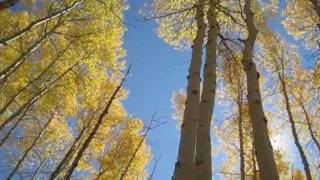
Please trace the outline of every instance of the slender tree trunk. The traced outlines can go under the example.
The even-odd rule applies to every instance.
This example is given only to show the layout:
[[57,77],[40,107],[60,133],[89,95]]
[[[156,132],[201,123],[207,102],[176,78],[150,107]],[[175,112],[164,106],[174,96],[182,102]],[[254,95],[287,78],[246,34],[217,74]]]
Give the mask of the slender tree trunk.
[[[241,100],[237,102],[238,106],[239,115],[238,124],[239,137],[240,153],[240,170],[241,180],[245,180],[245,165],[244,154],[243,137],[243,131],[242,127],[243,125],[242,110],[243,112],[242,105],[242,100]],[[242,94],[239,94],[240,98],[242,99]]]
[[10,98],[8,102],[0,109],[0,115],[2,115],[7,109],[15,100],[21,93],[29,88],[33,83],[37,81],[45,75],[48,71],[55,63],[69,48],[69,46],[68,46],[65,48],[57,54],[57,55],[45,69],[35,78],[29,82],[23,87],[14,95]]
[[122,150],[123,147],[121,143],[119,148],[117,148],[117,149],[114,156],[113,157],[111,161],[107,166],[107,167],[102,170],[100,170],[98,174],[94,180],[99,180],[101,176],[105,174],[110,168],[115,161],[118,156]]
[[12,170],[7,178],[7,180],[10,180],[18,170],[25,159],[28,155],[29,153],[32,149],[39,141],[45,132],[48,126],[53,119],[54,117],[54,113],[53,113],[47,122],[44,127],[38,135],[31,145],[25,152],[18,162],[13,170]]
[[30,179],[30,180],[34,180],[40,171],[44,164],[46,160],[45,160],[41,161],[41,162],[39,166],[34,173]]
[[264,113],[259,85],[259,75],[256,69],[256,66],[253,60],[253,55],[254,45],[258,31],[254,24],[254,15],[251,9],[251,0],[245,0],[245,4],[244,11],[246,16],[246,20],[245,20],[248,31],[248,36],[245,42],[245,48],[243,54],[243,58],[242,62],[246,73],[247,83],[248,98],[249,108],[249,112],[252,123],[253,131],[254,143],[258,165],[259,166],[260,174],[262,180],[278,180],[279,178],[273,154],[273,149],[269,137],[267,126],[267,120]]
[[131,67],[130,65],[127,72],[123,78],[120,83],[114,91],[111,96],[107,103],[107,104],[103,111],[100,115],[96,123],[93,128],[93,129],[85,140],[83,144],[80,148],[75,158],[72,162],[69,168],[68,168],[66,176],[65,175],[64,179],[68,180],[72,177],[71,176],[78,165],[78,164],[84,153],[89,146],[94,137],[98,131],[98,130],[102,123],[104,118],[109,112],[109,110],[113,102],[116,98],[116,96],[122,87],[123,84],[127,77],[130,72]]
[[44,33],[44,35],[38,40],[34,43],[24,52],[17,58],[15,59],[13,63],[12,63],[0,72],[0,88],[14,72],[29,58],[34,51],[38,50],[43,43],[44,43],[48,36],[49,36],[59,27],[60,23],[58,23],[49,31]]
[[59,163],[57,167],[55,169],[51,174],[49,178],[49,180],[52,180],[56,178],[59,174],[72,158],[73,155],[76,150],[79,146],[80,145],[78,145],[80,141],[84,134],[90,126],[93,120],[92,121],[93,117],[89,122],[87,126],[86,126],[81,130],[79,134],[70,147],[68,151]]
[[151,128],[151,127],[153,120],[154,119],[152,119],[149,124],[145,133],[142,137],[134,152],[125,168],[124,172],[121,175],[119,180],[123,180],[125,178],[126,174],[128,171],[130,167],[133,162],[135,157],[139,150],[142,145],[142,144],[145,140],[145,139],[147,136]]
[[316,145],[319,153],[320,153],[320,144],[316,137],[315,131],[312,128],[312,124],[308,113],[305,107],[305,106],[301,100],[300,99],[299,104],[302,109],[304,113],[308,128],[310,135],[312,139]]
[[62,16],[62,15],[67,14],[73,10],[75,8],[81,4],[84,0],[80,0],[76,1],[71,5],[63,9],[45,17],[30,23],[27,27],[21,30],[10,36],[0,39],[0,47],[16,40],[20,38],[26,33],[39,26],[48,22],[49,21]]
[[289,121],[291,125],[292,134],[294,139],[295,144],[298,150],[300,156],[302,160],[306,176],[307,180],[312,180],[308,161],[305,154],[302,146],[299,141],[298,135],[297,133],[295,124],[291,109],[290,103],[288,95],[286,88],[286,84],[283,78],[283,75],[282,77],[279,71],[278,73],[278,77],[281,83],[282,87],[282,94],[285,100],[285,104],[287,113],[289,118]]
[[24,111],[16,121],[14,124],[7,133],[1,140],[0,143],[0,147],[6,142],[15,129],[20,123],[23,119],[31,107],[32,106],[31,104],[27,106]]
[[204,41],[206,26],[204,19],[204,6],[203,8],[204,0],[199,0],[197,8],[196,13],[197,26],[198,28],[194,42],[191,62],[189,70],[187,92],[187,97],[184,114],[183,121],[181,127],[181,134],[177,161],[175,167],[173,178],[175,180],[189,180],[194,178],[194,167],[195,155],[196,133],[196,127],[199,117],[200,103],[199,105],[200,95],[200,73],[202,57],[202,49]]
[[198,124],[196,146],[195,167],[195,171],[196,179],[207,180],[211,180],[212,176],[211,143],[210,130],[215,98],[216,84],[216,42],[218,30],[217,28],[216,11],[215,13],[216,5],[216,0],[210,0],[210,5],[209,10],[207,13],[209,29],[208,34],[208,40],[206,52],[206,61],[204,67],[204,80],[202,94],[201,93],[200,111]]
[[76,66],[80,63],[78,62],[72,66],[70,67],[65,71],[58,77],[54,80],[50,82],[43,88],[33,96],[16,111],[13,113],[5,120],[3,122],[0,126],[0,132],[2,131],[4,127],[17,117],[19,115],[23,112],[23,110],[27,108],[28,106],[32,106],[37,100],[46,94],[51,88],[54,84],[62,78]]

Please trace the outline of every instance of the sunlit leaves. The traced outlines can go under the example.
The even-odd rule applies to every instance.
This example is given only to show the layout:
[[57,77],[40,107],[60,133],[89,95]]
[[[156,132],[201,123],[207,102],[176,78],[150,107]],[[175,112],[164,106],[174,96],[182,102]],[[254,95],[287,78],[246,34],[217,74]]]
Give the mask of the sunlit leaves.
[[[93,129],[93,125],[122,77],[122,71],[126,66],[124,59],[126,54],[123,48],[123,37],[126,30],[123,21],[123,13],[127,8],[127,1],[117,0],[90,0],[86,1],[76,0],[63,0],[59,1],[42,1],[37,4],[37,8],[33,8],[33,1],[17,12],[6,10],[0,12],[0,38],[5,39],[18,33],[28,26],[33,27],[7,44],[0,45],[0,71],[4,71],[25,53],[28,53],[19,66],[16,67],[0,87],[0,107],[4,112],[0,117],[1,124],[17,112],[17,117],[9,120],[1,134],[1,138],[7,136],[3,148],[12,162],[10,166],[14,166],[26,149],[31,145],[33,138],[40,133],[50,114],[54,114],[54,117],[41,137],[28,154],[18,171],[30,173],[22,176],[27,177],[39,167],[46,168],[48,174],[40,173],[36,175],[43,178],[55,169],[84,127],[90,125],[77,142],[75,150],[66,163],[66,168],[84,140]],[[103,123],[85,154],[81,159],[75,175],[80,172],[85,173],[93,178],[99,170],[96,163],[103,167],[107,166],[101,159],[114,156],[108,148],[114,149],[120,144],[119,137],[128,140],[125,149],[135,149],[140,139],[144,124],[139,120],[128,119],[128,115],[121,102],[127,97],[126,89],[121,89],[109,111],[109,115],[103,119]],[[150,158],[150,150],[144,142],[136,159],[127,176],[146,176],[145,167]],[[127,162],[132,156],[131,151],[123,154],[122,164]],[[28,48],[43,37],[43,40],[32,52],[28,52]],[[118,167],[107,172],[119,175],[122,168]],[[30,26],[39,19],[46,19],[37,25]],[[63,12],[51,18],[46,18],[57,12]],[[27,164],[34,164],[28,168]],[[65,173],[63,169],[60,175]]]

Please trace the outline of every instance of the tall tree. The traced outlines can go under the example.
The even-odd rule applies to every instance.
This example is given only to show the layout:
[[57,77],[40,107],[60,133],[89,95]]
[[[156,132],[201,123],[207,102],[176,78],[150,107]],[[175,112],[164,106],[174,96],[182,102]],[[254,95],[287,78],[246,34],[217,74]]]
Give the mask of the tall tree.
[[279,178],[273,153],[273,149],[270,141],[269,134],[267,126],[267,120],[263,109],[261,96],[259,84],[259,74],[257,71],[255,63],[253,60],[254,47],[258,31],[255,26],[254,22],[254,13],[251,9],[251,0],[245,0],[244,12],[246,16],[245,22],[247,27],[248,32],[248,36],[245,42],[245,47],[243,53],[242,61],[246,75],[247,81],[247,87],[249,110],[252,123],[253,131],[254,143],[258,165],[260,170],[260,175],[262,179],[273,179],[277,180]]
[[208,35],[206,53],[206,60],[204,66],[204,77],[203,88],[201,96],[200,107],[200,113],[198,123],[197,133],[195,163],[196,175],[195,179],[199,179],[208,180],[212,179],[212,175],[211,142],[211,133],[210,133],[213,110],[215,98],[216,84],[216,62],[217,54],[216,56],[217,49],[216,44],[218,31],[217,18],[216,7],[218,4],[218,2],[214,0],[209,0],[209,9],[207,13],[208,23]]
[[188,179],[193,179],[194,175],[195,150],[196,140],[196,128],[199,117],[200,105],[199,107],[200,95],[200,73],[202,58],[202,49],[204,41],[205,35],[206,25],[204,19],[204,0],[199,0],[196,10],[197,32],[194,41],[191,62],[189,69],[187,92],[187,96],[183,119],[181,127],[181,134],[179,148],[178,156],[173,177],[173,179],[177,180]]
[[293,113],[292,103],[289,96],[290,94],[288,90],[289,86],[288,83],[290,76],[287,74],[290,74],[290,69],[289,65],[293,66],[293,70],[295,65],[300,63],[294,61],[300,58],[295,57],[296,53],[294,53],[294,49],[287,46],[285,42],[280,38],[276,36],[272,33],[268,33],[269,35],[265,35],[265,38],[269,38],[268,43],[264,45],[264,51],[269,55],[270,59],[269,59],[273,64],[274,70],[278,79],[280,83],[280,94],[282,95],[286,112],[291,126],[291,130],[294,141],[297,148],[302,161],[307,179],[310,180],[312,179],[308,161],[304,150],[299,139],[296,124]]

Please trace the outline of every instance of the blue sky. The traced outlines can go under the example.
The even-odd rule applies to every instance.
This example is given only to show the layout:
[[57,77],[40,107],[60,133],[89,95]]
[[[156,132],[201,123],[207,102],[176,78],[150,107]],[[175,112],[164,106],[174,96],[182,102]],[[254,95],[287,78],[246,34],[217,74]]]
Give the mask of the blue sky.
[[[155,22],[140,22],[139,11],[145,0],[129,0],[130,9],[126,12],[126,17],[125,21],[130,25],[127,26],[128,31],[125,37],[125,48],[127,52],[127,61],[133,63],[132,75],[125,84],[130,93],[128,99],[125,103],[128,112],[133,116],[148,122],[153,114],[158,110],[158,117],[162,116],[161,120],[168,122],[164,125],[151,131],[148,137],[148,142],[151,146],[153,155],[156,158],[161,157],[154,180],[161,180],[170,179],[173,171],[176,158],[179,141],[179,132],[174,121],[171,116],[172,112],[171,103],[171,98],[172,92],[185,87],[187,71],[190,58],[190,52],[183,52],[177,51],[162,41],[156,34],[156,28],[157,26]],[[153,162],[151,162],[150,168],[152,168]]]

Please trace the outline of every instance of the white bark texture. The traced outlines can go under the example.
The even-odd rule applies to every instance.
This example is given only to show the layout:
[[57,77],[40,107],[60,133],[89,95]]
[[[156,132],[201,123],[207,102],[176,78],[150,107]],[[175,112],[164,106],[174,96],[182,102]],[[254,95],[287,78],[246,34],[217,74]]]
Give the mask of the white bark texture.
[[254,24],[254,18],[253,13],[251,9],[251,0],[245,0],[245,4],[244,11],[246,16],[246,20],[245,20],[248,31],[248,36],[245,42],[245,46],[243,54],[243,58],[242,62],[246,73],[249,108],[249,111],[252,123],[255,151],[259,168],[260,176],[262,180],[278,180],[279,178],[273,154],[273,150],[268,133],[267,124],[267,120],[264,113],[262,104],[261,95],[259,87],[259,75],[257,71],[256,66],[253,60],[253,55],[254,45],[258,32]]
[[215,11],[216,7],[216,0],[210,0],[210,5],[209,9],[207,13],[209,29],[208,34],[208,39],[206,53],[206,61],[204,67],[204,77],[203,88],[201,96],[200,110],[197,133],[197,139],[195,163],[195,171],[196,179],[207,180],[212,180],[212,168],[211,151],[211,147],[210,128],[213,111],[215,98],[216,84],[216,43],[218,30],[217,26],[216,13]]
[[194,40],[192,56],[191,62],[189,70],[187,90],[187,97],[183,120],[181,127],[181,134],[177,161],[175,167],[173,178],[175,180],[194,180],[194,164],[195,154],[196,132],[196,128],[197,122],[199,118],[199,113],[200,105],[199,107],[200,93],[200,73],[202,57],[202,51],[204,40],[205,35],[206,25],[204,21],[203,0],[199,0],[196,12],[197,27],[198,27],[195,39]]

